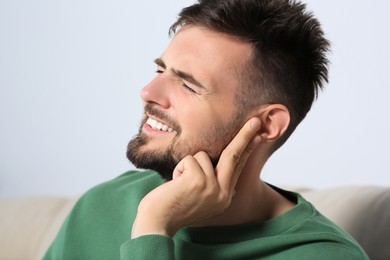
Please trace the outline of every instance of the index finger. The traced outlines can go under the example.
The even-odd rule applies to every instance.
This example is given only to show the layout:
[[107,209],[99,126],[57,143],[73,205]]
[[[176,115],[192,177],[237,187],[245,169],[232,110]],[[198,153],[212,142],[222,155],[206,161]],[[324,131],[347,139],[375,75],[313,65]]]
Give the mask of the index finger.
[[223,151],[221,155],[220,159],[216,167],[217,177],[219,183],[221,188],[229,189],[230,192],[235,186],[237,182],[238,178],[245,163],[256,144],[251,144],[251,142],[254,138],[261,125],[260,119],[254,117],[247,121],[237,134]]

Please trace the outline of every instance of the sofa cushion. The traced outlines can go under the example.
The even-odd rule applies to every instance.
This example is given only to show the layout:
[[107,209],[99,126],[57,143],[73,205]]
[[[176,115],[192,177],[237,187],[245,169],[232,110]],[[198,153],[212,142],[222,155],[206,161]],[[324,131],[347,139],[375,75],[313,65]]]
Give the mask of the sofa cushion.
[[351,234],[357,240],[367,253],[371,259],[390,259],[390,188],[380,187],[342,187],[322,190],[302,190],[301,194],[309,201],[313,203],[320,212]]
[[75,203],[76,198],[72,199],[56,197],[33,197],[29,198],[0,198],[0,259],[5,259],[9,260],[18,259],[41,259],[50,244],[53,240],[66,216]]

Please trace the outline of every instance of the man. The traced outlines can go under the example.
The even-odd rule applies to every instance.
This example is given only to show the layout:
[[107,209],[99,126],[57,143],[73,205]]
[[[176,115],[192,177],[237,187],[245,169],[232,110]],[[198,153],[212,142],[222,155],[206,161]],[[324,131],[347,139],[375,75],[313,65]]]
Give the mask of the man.
[[259,175],[268,158],[285,142],[310,109],[311,105],[327,76],[327,52],[329,47],[318,22],[299,2],[284,0],[200,0],[198,4],[183,9],[171,30],[175,35],[166,50],[156,59],[157,77],[141,90],[145,113],[138,135],[128,144],[127,156],[135,166],[153,171],[132,171],[92,189],[81,198],[67,218],[56,239],[46,255],[46,259],[272,259],[368,259],[366,255],[351,237],[317,212],[312,205],[297,194],[279,189],[262,181]]

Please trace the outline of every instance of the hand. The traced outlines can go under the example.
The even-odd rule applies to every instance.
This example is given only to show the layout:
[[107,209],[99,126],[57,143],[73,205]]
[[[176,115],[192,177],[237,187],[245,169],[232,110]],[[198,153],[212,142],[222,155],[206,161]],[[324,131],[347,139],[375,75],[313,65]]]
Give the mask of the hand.
[[246,162],[250,154],[261,140],[261,137],[255,133],[260,129],[260,120],[257,118],[252,118],[245,124],[239,132],[222,152],[220,159],[215,170],[208,155],[204,152],[199,152],[193,156],[187,156],[179,162],[174,171],[172,181],[167,182],[153,190],[143,198],[138,208],[136,219],[133,225],[132,238],[150,234],[158,234],[172,236],[182,227],[188,226],[221,213],[230,205],[234,192],[237,181]]

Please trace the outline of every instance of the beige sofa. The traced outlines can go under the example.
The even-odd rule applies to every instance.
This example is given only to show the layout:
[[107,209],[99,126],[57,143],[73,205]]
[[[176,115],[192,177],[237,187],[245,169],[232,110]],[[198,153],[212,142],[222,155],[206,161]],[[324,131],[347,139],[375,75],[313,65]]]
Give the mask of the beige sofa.
[[[345,229],[359,242],[373,260],[390,260],[390,188],[378,187],[343,187],[339,188],[321,190],[299,189],[292,189],[298,191],[316,206],[319,211]],[[76,198],[45,197],[33,197],[29,198],[0,198],[0,260],[40,259],[55,236],[61,224],[69,211],[75,203]]]

